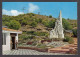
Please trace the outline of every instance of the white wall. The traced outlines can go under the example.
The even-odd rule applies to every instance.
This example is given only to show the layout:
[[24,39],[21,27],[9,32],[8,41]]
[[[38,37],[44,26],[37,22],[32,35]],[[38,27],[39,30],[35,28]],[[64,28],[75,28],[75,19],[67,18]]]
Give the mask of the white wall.
[[2,33],[6,33],[6,45],[2,45],[2,51],[4,51],[11,50],[10,45],[10,40],[11,38],[10,33],[16,33],[17,35],[14,37],[16,38],[15,41],[16,39],[18,43],[18,34],[20,34],[23,32],[18,32],[8,31],[2,30]]
[[4,51],[10,50],[10,33],[6,33],[6,45],[2,45],[3,52]]
[[16,39],[18,43],[18,33],[17,33],[15,41]]
[[[6,45],[2,45],[2,50],[4,51],[11,50],[10,46],[10,42],[11,38],[10,33],[7,32],[6,35]],[[15,42],[17,40],[18,43],[18,32],[17,35],[15,37]]]

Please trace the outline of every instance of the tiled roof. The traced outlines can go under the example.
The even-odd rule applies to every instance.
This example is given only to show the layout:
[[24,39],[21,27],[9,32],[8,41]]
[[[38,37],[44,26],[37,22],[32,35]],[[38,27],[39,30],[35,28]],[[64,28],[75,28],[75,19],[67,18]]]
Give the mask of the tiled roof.
[[23,32],[21,31],[12,29],[6,28],[2,28],[2,30],[10,31],[19,32]]

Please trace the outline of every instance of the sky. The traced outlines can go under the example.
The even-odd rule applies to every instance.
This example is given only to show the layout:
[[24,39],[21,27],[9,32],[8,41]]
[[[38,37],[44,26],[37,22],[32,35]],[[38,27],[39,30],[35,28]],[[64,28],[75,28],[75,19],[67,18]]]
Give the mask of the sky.
[[[22,14],[26,13],[24,14],[29,13],[33,13],[38,14],[39,11],[40,13],[40,15],[44,15],[48,16],[51,15],[56,18],[58,18],[60,10],[61,10],[62,14],[62,18],[66,18],[67,20],[67,18],[72,19],[77,19],[77,2],[2,2],[2,14],[13,16],[16,16],[20,14]],[[24,10],[23,11],[23,9],[24,9]]]

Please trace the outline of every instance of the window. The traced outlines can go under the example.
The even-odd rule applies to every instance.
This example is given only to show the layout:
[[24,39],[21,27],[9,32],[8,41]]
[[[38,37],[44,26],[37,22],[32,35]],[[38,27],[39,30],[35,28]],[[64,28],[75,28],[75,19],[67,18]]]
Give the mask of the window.
[[3,45],[6,45],[6,33],[3,33]]

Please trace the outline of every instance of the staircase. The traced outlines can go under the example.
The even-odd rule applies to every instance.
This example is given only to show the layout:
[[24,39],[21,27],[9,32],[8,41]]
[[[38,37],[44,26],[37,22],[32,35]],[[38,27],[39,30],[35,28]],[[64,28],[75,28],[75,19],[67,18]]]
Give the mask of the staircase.
[[52,48],[48,49],[48,52],[51,53],[67,53],[72,49],[77,49],[77,43],[73,43],[75,44],[64,45],[66,46],[60,47]]

